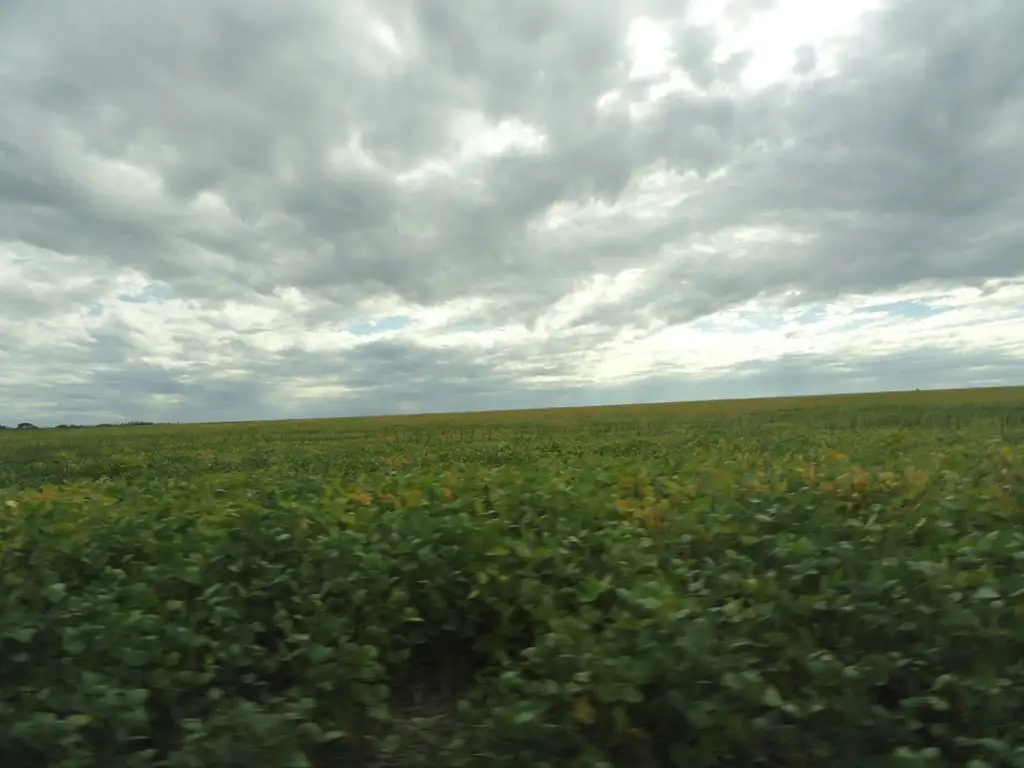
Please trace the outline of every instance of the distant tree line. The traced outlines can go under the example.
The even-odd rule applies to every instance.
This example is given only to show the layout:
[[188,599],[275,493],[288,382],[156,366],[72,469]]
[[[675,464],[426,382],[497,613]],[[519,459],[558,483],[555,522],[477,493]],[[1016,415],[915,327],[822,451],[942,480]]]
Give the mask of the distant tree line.
[[[92,425],[60,424],[55,426],[54,429],[79,429],[103,427],[121,427],[144,426],[153,426],[157,423],[146,421],[128,421],[119,423],[103,423]],[[39,429],[40,427],[28,422],[22,422],[13,428],[0,424],[0,430],[4,430],[15,429],[19,430],[32,429]]]

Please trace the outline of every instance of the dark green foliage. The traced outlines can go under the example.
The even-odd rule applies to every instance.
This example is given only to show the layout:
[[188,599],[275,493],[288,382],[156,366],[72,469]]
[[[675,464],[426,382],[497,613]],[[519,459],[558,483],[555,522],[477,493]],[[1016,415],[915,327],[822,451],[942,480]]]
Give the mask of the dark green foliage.
[[1024,453],[1005,413],[928,419],[906,407],[862,414],[858,428],[794,413],[705,420],[603,421],[593,411],[574,420],[251,425],[82,433],[0,443],[0,690],[0,766],[134,766],[746,766],[1024,765]]

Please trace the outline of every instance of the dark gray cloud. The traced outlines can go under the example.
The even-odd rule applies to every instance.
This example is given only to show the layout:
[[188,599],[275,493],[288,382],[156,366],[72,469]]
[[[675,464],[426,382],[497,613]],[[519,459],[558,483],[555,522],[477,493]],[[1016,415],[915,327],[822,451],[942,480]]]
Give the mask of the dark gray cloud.
[[[694,21],[698,4],[653,0],[574,0],[379,2],[184,0],[62,2],[5,2],[0,18],[0,361],[18,371],[0,383],[0,419],[22,413],[138,414],[143,409],[196,418],[282,414],[280,392],[307,392],[294,400],[307,410],[439,409],[646,395],[665,386],[666,398],[721,392],[651,340],[667,325],[687,323],[760,299],[792,304],[914,288],[943,291],[1024,277],[1024,162],[1019,126],[1024,124],[1024,5],[1008,0],[950,4],[889,0],[834,42],[797,45],[786,78],[755,90],[743,86],[757,50],[724,51],[725,27]],[[1013,375],[999,308],[964,308],[964,317],[992,327],[971,337],[996,368],[975,368],[979,383]],[[662,54],[672,71],[634,78],[630,22],[642,15],[663,24],[671,39]],[[364,317],[371,299],[395,307],[381,313],[428,317],[401,333],[359,343],[324,341]],[[752,348],[735,387],[770,387],[800,351]],[[580,386],[593,371],[614,369],[627,331],[659,353],[627,381]],[[567,311],[564,299],[594,277],[645,269],[633,290]],[[721,8],[721,21],[740,27],[756,15],[786,10],[786,0],[734,0]],[[890,389],[899,378],[883,359],[862,355],[863,380]],[[115,297],[148,283],[161,284],[166,301],[127,306]],[[916,351],[946,370],[961,352],[928,343]],[[436,336],[461,328],[493,332],[496,343]],[[438,324],[429,314],[468,300],[477,307]],[[649,99],[678,81],[688,84],[655,101]]]

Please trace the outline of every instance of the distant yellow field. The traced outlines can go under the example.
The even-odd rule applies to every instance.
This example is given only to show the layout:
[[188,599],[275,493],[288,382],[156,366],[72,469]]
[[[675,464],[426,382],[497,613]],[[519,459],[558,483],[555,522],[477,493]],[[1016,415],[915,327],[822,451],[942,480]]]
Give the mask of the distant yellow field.
[[[1024,386],[935,390],[918,390],[852,394],[732,399],[617,405],[445,413],[329,419],[289,420],[292,425],[322,425],[328,421],[363,422],[381,427],[382,422],[396,426],[409,426],[440,421],[448,423],[467,425],[508,421],[555,421],[563,419],[577,420],[581,418],[613,421],[625,417],[668,415],[737,415],[770,411],[822,408],[844,410],[882,406],[926,406],[977,405],[1024,403]],[[256,425],[269,422],[237,422]]]

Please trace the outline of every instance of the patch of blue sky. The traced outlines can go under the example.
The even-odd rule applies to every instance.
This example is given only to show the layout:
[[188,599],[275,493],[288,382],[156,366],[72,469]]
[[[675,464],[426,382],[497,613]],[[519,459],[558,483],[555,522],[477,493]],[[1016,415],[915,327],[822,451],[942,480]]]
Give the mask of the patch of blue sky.
[[[741,311],[732,315],[720,316],[713,315],[700,318],[688,324],[691,329],[706,333],[716,333],[727,332],[731,334],[747,334],[779,327],[784,319],[776,313],[769,312]],[[802,318],[797,322],[808,322]]]
[[[828,305],[824,303],[816,303],[783,311],[767,311],[741,310],[733,314],[705,316],[689,323],[689,327],[702,332],[715,333],[726,331],[733,334],[752,333],[763,330],[768,330],[791,324],[808,325],[825,320],[828,316]],[[795,316],[791,314],[794,310],[798,312]]]
[[744,325],[740,326],[738,330],[749,332],[777,327],[780,323],[781,319],[777,313],[767,312],[742,311],[737,314]]
[[158,303],[175,297],[174,291],[167,284],[157,282],[147,284],[141,291],[133,294],[123,293],[117,296],[118,300],[128,303],[134,303],[138,304],[151,302]]
[[705,333],[718,333],[727,332],[734,334],[752,333],[764,328],[773,327],[769,316],[754,313],[742,312],[738,318],[725,318],[713,316],[702,317],[689,323],[688,327],[694,330]]
[[823,303],[815,303],[804,308],[800,315],[794,318],[792,322],[802,325],[812,324],[825,320],[828,316],[828,306]]
[[700,332],[711,333],[719,332],[724,328],[729,326],[725,323],[712,317],[705,316],[697,319],[689,323],[689,327]]
[[104,311],[104,307],[101,303],[95,302],[90,304],[86,310],[86,316],[91,317],[98,317],[102,315]]
[[898,300],[900,301],[886,302],[860,308],[854,311],[858,314],[879,313],[878,312],[910,318],[922,318],[931,317],[949,311],[949,307],[937,307],[918,300]]
[[401,330],[410,326],[413,322],[412,318],[404,315],[396,315],[364,320],[347,326],[343,329],[358,336],[366,336]]

